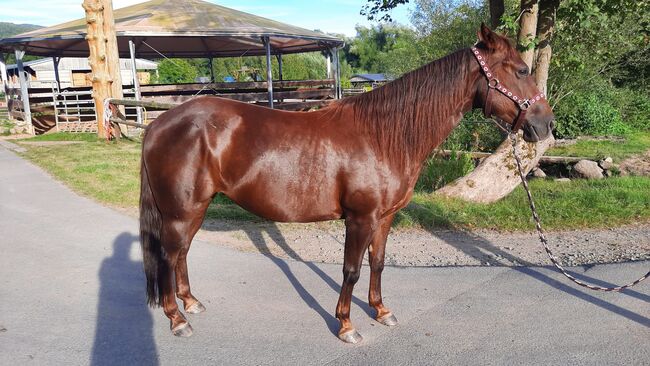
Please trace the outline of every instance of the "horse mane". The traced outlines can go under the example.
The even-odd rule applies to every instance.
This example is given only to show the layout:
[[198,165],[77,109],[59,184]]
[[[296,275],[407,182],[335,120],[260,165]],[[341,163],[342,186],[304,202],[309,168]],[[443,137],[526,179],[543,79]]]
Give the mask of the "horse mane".
[[349,106],[353,109],[355,126],[376,142],[378,150],[385,152],[387,156],[403,165],[412,159],[423,159],[447,137],[460,117],[459,112],[468,95],[467,77],[470,72],[470,63],[473,57],[468,49],[463,49],[432,62],[370,92],[347,98],[338,103],[339,107]]

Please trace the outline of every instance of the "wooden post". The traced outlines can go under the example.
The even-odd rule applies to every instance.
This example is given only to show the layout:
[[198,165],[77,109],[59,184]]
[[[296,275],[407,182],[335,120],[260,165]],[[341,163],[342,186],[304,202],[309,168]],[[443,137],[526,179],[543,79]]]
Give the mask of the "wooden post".
[[[112,6],[111,0],[84,0],[82,5],[86,13],[87,33],[86,38],[89,45],[89,62],[92,72],[93,97],[95,104],[98,127],[98,136],[104,138],[108,136],[104,128],[104,100],[111,97],[122,98],[122,85],[120,73],[119,58]],[[118,139],[120,135],[119,126],[118,131],[114,131],[113,137]]]
[[[129,40],[129,46],[131,65],[131,69],[132,73],[134,90],[135,94],[135,100],[140,101],[141,97],[140,86],[137,71],[136,59],[135,50],[135,44],[133,40]],[[141,107],[136,107],[137,117],[137,123],[142,124],[142,111]]]
[[53,63],[55,80],[57,85],[57,88],[60,92],[61,87],[59,69],[60,57],[52,57]]
[[332,55],[334,67],[333,74],[334,72],[335,86],[335,98],[339,100],[342,96],[341,84],[340,75],[340,62],[338,53],[339,49],[335,47],[330,49]]
[[263,40],[266,50],[267,77],[267,85],[269,104],[269,108],[274,108],[273,95],[273,78],[272,74],[271,53],[271,49],[270,38],[266,35]]
[[32,123],[31,112],[30,107],[28,87],[25,73],[23,63],[23,59],[25,52],[21,50],[15,50],[15,55],[16,59],[21,91],[21,97],[23,104],[23,116],[24,122],[28,128],[28,132],[33,135],[35,132]]

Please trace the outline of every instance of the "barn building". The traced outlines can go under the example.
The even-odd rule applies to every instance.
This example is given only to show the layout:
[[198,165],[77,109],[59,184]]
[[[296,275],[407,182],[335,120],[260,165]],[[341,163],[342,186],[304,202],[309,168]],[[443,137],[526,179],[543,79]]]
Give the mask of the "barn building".
[[[87,87],[91,86],[91,69],[87,58],[79,58],[70,57],[58,59],[58,68],[60,85],[58,85],[58,89],[73,87]],[[33,88],[44,88],[51,87],[56,84],[55,67],[53,58],[44,58],[23,63],[27,79],[28,87]],[[141,84],[149,84],[151,80],[151,73],[156,74],[158,66],[156,62],[143,59],[136,59],[136,66],[138,79]],[[121,78],[124,85],[133,85],[133,79],[130,59],[120,59]],[[19,87],[19,76],[17,64],[7,65],[7,74],[9,81],[10,87]]]

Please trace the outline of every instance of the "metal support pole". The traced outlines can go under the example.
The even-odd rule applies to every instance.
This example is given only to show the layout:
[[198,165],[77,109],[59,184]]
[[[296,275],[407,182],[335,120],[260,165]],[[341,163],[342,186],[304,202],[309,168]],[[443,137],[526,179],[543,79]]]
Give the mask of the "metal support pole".
[[60,57],[52,57],[53,62],[54,66],[54,74],[57,87],[60,92],[61,88],[60,78],[59,69]]
[[9,83],[5,61],[4,53],[0,52],[0,87],[5,97],[5,101],[8,103],[8,95],[7,90]]
[[[131,68],[132,72],[134,89],[135,93],[135,99],[139,102],[141,99],[140,86],[137,73],[137,69],[135,52],[136,52],[135,48],[135,44],[133,40],[129,40],[129,45],[131,64]],[[136,107],[137,117],[137,123],[142,124],[142,111],[141,107]]]
[[270,38],[266,35],[263,40],[266,50],[267,77],[267,85],[268,93],[269,107],[274,109],[273,94],[273,78],[272,74],[271,53],[271,49]]
[[342,97],[341,83],[340,68],[340,63],[339,59],[338,48],[332,48],[331,50],[334,66],[334,71],[333,69],[335,81],[335,95],[336,99],[341,99]]
[[15,50],[15,54],[17,65],[21,90],[21,97],[23,104],[24,121],[26,124],[30,134],[34,134],[35,132],[32,123],[28,87],[25,73],[23,63],[23,59],[25,52],[21,50]]
[[332,68],[331,55],[328,54],[326,58],[327,64],[327,78],[330,79],[332,78]]
[[211,81],[213,83],[215,83],[215,78],[213,64],[213,59],[211,56],[209,59],[209,65]]
[[282,54],[277,54],[276,57],[278,62],[279,70],[279,81],[283,81],[283,61]]

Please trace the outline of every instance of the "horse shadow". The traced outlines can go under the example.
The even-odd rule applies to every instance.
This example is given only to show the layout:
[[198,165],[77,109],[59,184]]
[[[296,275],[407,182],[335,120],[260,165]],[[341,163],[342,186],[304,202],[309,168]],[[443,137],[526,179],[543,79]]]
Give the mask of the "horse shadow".
[[144,291],[143,285],[145,281],[141,261],[134,261],[130,259],[131,246],[138,243],[139,239],[129,233],[122,233],[114,240],[112,256],[103,260],[99,272],[100,286],[95,335],[91,355],[90,364],[95,366],[120,364],[155,365],[159,364],[157,349],[153,333],[153,319],[149,309],[143,297]]
[[[571,286],[550,277],[539,270],[539,266],[504,251],[482,236],[465,231],[437,232],[428,228],[429,233],[465,254],[491,266],[504,266],[508,264],[497,258],[501,258],[515,265],[514,270],[546,284],[556,289],[626,318],[644,326],[650,327],[650,319],[607,301],[585,292],[586,290]],[[615,285],[602,280],[595,279],[582,273],[567,270],[570,274],[579,279],[597,285],[607,287],[614,287]],[[631,289],[625,289],[619,293],[650,303],[650,296]],[[494,255],[486,257],[486,253]]]
[[[300,279],[291,269],[287,260],[273,254],[270,247],[270,243],[266,239],[264,234],[284,252],[286,256],[304,265],[308,268],[315,274],[338,295],[342,285],[320,268],[316,263],[308,261],[303,258],[294,250],[290,246],[275,222],[264,222],[255,224],[246,224],[242,229],[259,253],[266,257],[281,270],[289,282],[293,287],[304,303],[321,316],[329,329],[334,335],[338,334],[340,324],[338,320],[334,315],[335,310],[329,311],[321,305],[311,293],[301,284]],[[352,302],[361,308],[369,317],[374,317],[374,312],[366,302],[353,295]],[[236,230],[236,227],[229,224],[222,225],[213,225],[207,230],[226,231]],[[342,281],[342,271],[341,273],[341,283]]]

